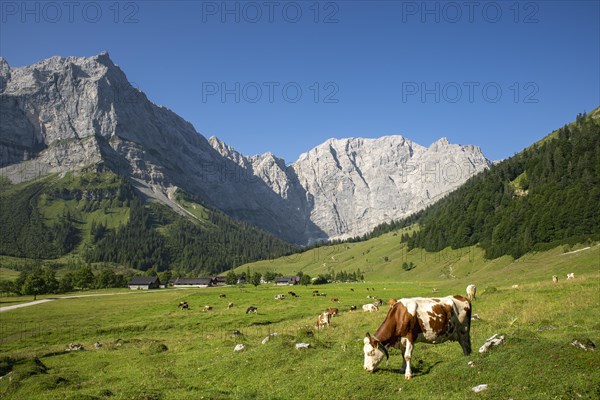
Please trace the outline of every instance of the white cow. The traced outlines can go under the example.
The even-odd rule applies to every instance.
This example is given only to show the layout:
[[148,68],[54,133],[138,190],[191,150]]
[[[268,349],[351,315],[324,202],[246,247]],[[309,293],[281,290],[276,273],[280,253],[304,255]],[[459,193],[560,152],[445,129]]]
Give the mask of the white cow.
[[574,273],[568,273],[567,276],[567,280],[571,280],[575,278],[575,277]]
[[552,278],[553,283],[556,283],[554,284],[558,283],[558,277],[557,275],[553,275]]
[[378,306],[377,306],[374,304],[366,304],[362,306],[363,311],[368,312],[366,311],[371,312],[378,311]]
[[467,297],[470,301],[474,301],[472,300],[476,299],[476,286],[473,284],[471,284],[467,286],[466,291]]

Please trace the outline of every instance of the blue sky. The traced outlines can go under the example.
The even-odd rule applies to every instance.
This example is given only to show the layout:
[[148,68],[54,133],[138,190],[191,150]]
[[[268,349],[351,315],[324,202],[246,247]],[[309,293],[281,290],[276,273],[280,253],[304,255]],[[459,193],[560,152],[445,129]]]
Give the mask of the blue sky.
[[444,135],[453,143],[479,145],[491,160],[501,159],[511,155],[575,118],[576,114],[600,106],[600,6],[598,1],[415,2],[411,1],[291,1],[223,2],[219,1],[29,2],[3,0],[0,4],[0,54],[13,66],[23,66],[51,56],[93,56],[106,49],[135,85],[154,102],[168,107],[189,121],[207,138],[214,134],[247,156],[270,151],[288,162],[331,137],[377,137],[397,133],[426,146]]

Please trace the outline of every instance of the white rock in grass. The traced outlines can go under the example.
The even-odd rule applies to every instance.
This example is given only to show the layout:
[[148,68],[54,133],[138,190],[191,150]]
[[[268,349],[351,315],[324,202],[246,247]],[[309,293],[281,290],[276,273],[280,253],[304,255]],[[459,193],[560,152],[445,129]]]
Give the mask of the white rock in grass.
[[245,346],[242,344],[237,344],[234,349],[234,351],[239,351],[237,352],[244,350]]
[[497,338],[498,334],[496,334],[491,337],[487,339],[485,343],[480,347],[479,352],[482,353],[487,351],[490,347],[495,346],[496,346],[503,343],[505,338],[503,335],[498,337]]
[[263,345],[267,343],[270,339],[270,338],[278,335],[278,333],[274,332],[276,333],[273,333],[263,339],[262,342]]
[[488,389],[488,385],[486,384],[481,384],[472,388],[471,390],[476,393],[483,391]]
[[297,349],[309,348],[310,344],[306,343],[296,343],[295,348],[296,346],[296,350]]

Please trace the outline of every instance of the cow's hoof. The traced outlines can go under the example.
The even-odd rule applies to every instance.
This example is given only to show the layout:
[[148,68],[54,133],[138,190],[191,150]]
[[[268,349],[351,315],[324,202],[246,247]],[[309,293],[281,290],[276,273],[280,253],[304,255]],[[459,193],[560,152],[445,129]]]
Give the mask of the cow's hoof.
[[413,376],[405,376],[405,380],[410,380],[412,377]]

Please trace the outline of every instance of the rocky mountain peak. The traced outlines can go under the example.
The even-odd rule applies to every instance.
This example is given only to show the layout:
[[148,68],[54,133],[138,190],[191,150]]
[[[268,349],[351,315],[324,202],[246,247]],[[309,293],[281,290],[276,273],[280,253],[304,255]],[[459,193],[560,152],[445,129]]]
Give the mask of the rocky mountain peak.
[[7,82],[10,77],[10,73],[11,69],[7,61],[2,57],[0,57],[0,92],[1,94],[4,90]]
[[7,61],[1,55],[0,57],[0,76],[7,76],[7,75],[10,71],[10,67]]
[[429,150],[434,151],[443,151],[450,146],[448,139],[445,137],[441,137],[441,138],[434,142],[429,146]]
[[103,51],[97,55],[93,58],[98,62],[108,67],[114,67],[115,65],[110,57],[109,53],[107,51]]
[[478,172],[488,167],[489,162],[477,147],[452,145],[444,137],[427,148],[399,135],[376,138],[332,138],[302,154],[292,165],[270,153],[246,157],[216,137],[207,140],[189,123],[167,108],[155,105],[140,91],[132,86],[121,69],[104,52],[92,57],[53,57],[25,67],[10,68],[6,60],[0,60],[0,78],[2,82],[0,117],[0,172],[16,182],[55,172],[63,172],[101,163],[129,179],[146,196],[163,202],[179,212],[184,213],[173,199],[172,193],[180,187],[207,205],[267,230],[287,240],[301,244],[332,238],[341,238],[366,233],[378,224],[406,216],[431,204]]

